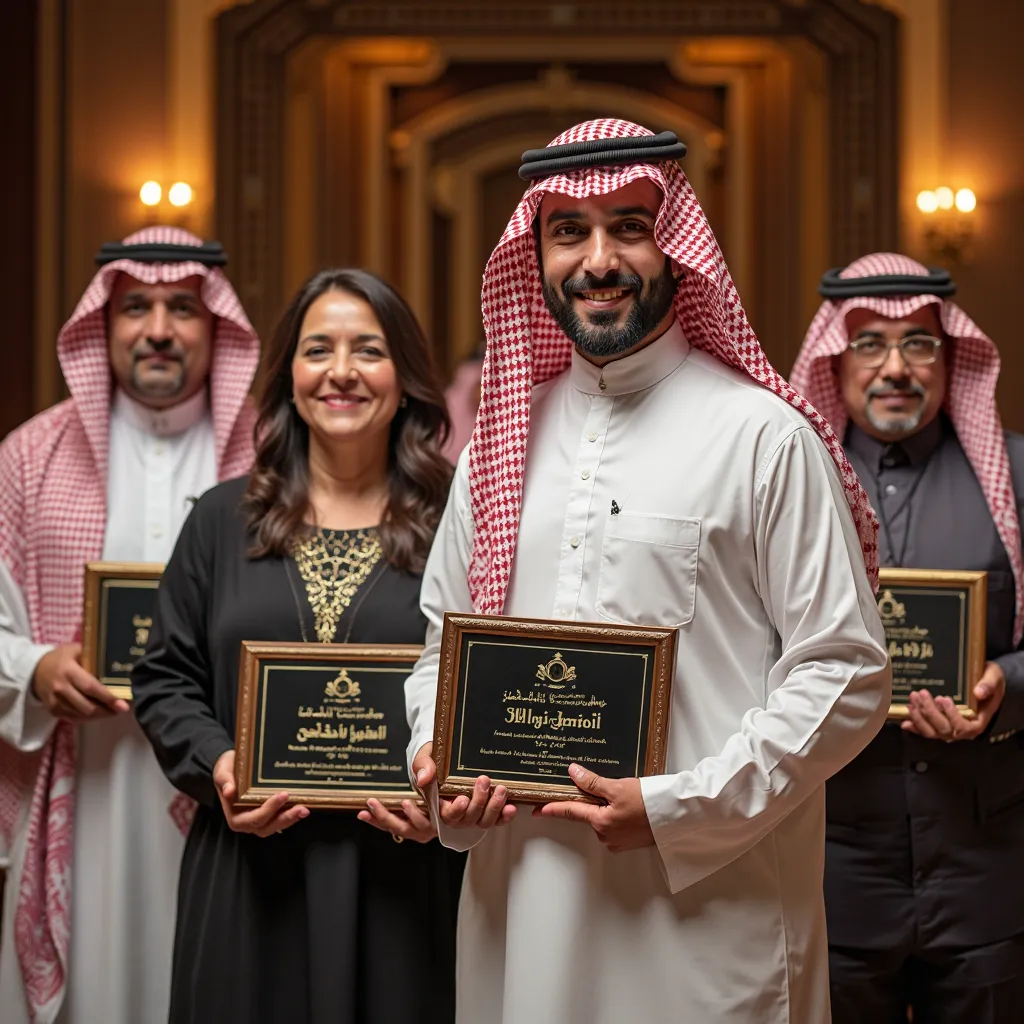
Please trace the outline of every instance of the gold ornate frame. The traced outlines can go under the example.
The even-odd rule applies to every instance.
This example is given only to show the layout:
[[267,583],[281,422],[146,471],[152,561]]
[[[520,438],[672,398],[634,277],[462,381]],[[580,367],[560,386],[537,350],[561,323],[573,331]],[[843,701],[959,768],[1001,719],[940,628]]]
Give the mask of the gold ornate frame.
[[[451,778],[450,768],[453,749],[453,736],[460,694],[462,636],[468,632],[520,640],[539,639],[551,643],[565,640],[648,647],[653,657],[652,687],[643,775],[656,775],[665,772],[672,680],[675,662],[676,630],[662,627],[643,627],[478,615],[445,613],[443,628],[432,755],[436,765],[439,794],[447,796],[472,795],[474,782]],[[595,801],[570,784],[504,783],[510,800],[526,803],[543,803],[552,800]]]
[[[987,572],[983,571],[892,568],[884,567],[879,570],[879,589],[886,585],[890,587],[904,587],[911,586],[933,590],[964,590],[967,596],[966,623],[963,642],[967,644],[965,663],[968,681],[965,687],[967,702],[956,706],[967,719],[975,716],[977,703],[972,690],[984,671],[986,639],[987,594]],[[887,720],[900,721],[909,716],[908,705],[891,703]]]
[[115,697],[130,701],[133,695],[130,684],[117,679],[99,678],[98,671],[105,661],[106,643],[106,610],[104,585],[105,581],[117,581],[127,586],[157,589],[165,567],[160,563],[140,563],[108,561],[88,562],[85,567],[84,606],[82,642],[82,667],[99,679]]
[[256,695],[262,673],[263,661],[269,657],[284,658],[295,664],[316,663],[344,667],[346,663],[371,661],[394,666],[408,665],[411,672],[422,651],[421,645],[288,643],[278,642],[242,642],[236,720],[236,753],[235,772],[237,791],[235,806],[246,807],[263,803],[267,798],[286,788],[293,801],[317,809],[352,810],[363,809],[372,797],[388,808],[399,809],[403,800],[412,800],[419,806],[425,806],[420,795],[410,783],[406,789],[396,791],[370,787],[358,790],[348,789],[340,792],[327,786],[253,786],[250,781],[260,735],[256,720],[257,702]]

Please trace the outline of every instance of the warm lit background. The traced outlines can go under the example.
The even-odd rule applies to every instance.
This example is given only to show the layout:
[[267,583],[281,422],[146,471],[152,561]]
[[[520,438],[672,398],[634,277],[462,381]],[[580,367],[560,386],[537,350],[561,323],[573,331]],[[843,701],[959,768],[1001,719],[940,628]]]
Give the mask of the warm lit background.
[[[541,145],[579,119],[610,114],[677,132],[690,146],[685,167],[721,241],[751,318],[775,364],[786,373],[817,303],[815,285],[822,270],[876,249],[896,247],[930,263],[949,263],[960,286],[958,299],[1001,348],[1004,365],[999,397],[1005,424],[1024,431],[1024,354],[1017,303],[1024,266],[1024,76],[1019,45],[1024,36],[1024,3],[1015,0],[602,0],[562,4],[524,0],[369,0],[22,0],[5,5],[0,60],[5,119],[0,201],[4,248],[0,435],[62,395],[54,338],[92,274],[95,249],[148,223],[171,221],[225,242],[230,274],[256,327],[266,335],[288,294],[312,271],[326,265],[359,264],[387,276],[406,294],[424,323],[447,372],[480,341],[479,274],[523,187],[515,173],[521,150]],[[976,210],[918,210],[917,195],[943,186],[976,194]],[[147,180],[160,184],[160,203],[144,206],[139,190]]]

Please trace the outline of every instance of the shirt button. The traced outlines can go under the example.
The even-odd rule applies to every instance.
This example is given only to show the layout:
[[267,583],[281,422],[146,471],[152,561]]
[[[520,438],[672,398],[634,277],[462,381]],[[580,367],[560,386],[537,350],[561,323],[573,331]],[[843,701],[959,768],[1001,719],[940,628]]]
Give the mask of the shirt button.
[[154,448],[154,454],[157,456],[163,456],[165,449],[163,443],[158,443]]
[[590,432],[587,436],[588,441],[595,442],[597,438],[596,432]]
[[896,493],[898,489],[896,485],[892,484],[888,484],[885,489],[885,494],[892,495]]
[[158,525],[154,525],[151,530],[151,534],[154,538],[158,538],[162,537],[164,532],[162,527]]
[[914,764],[914,770],[918,773],[922,774],[927,772],[929,768],[928,762],[924,761],[919,761]]
[[580,542],[579,537],[574,535],[570,540],[571,547],[575,549],[579,546]]
[[590,475],[590,471],[586,469],[582,471],[581,476],[583,480],[589,479]]

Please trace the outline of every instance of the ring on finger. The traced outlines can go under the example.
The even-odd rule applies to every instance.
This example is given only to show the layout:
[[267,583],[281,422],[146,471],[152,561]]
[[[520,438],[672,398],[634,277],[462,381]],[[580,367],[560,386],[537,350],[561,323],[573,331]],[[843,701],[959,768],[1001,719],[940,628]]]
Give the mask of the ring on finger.
[[395,843],[400,843],[404,842],[404,837],[396,835],[392,833],[391,837]]

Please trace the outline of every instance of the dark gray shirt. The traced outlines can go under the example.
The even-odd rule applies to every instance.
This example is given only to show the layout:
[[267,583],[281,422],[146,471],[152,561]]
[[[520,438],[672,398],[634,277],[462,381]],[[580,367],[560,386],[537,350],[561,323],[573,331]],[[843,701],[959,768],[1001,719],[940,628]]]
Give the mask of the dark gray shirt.
[[[949,421],[943,415],[895,450],[850,425],[844,447],[878,514],[880,563],[887,566],[988,571],[987,658],[998,662],[1007,676],[1007,694],[988,732],[977,740],[947,744],[910,735],[887,723],[865,751],[831,780],[827,788],[828,835],[825,886],[830,942],[839,945],[879,949],[917,949],[984,944],[1024,932],[1024,875],[1019,868],[1024,842],[1024,742],[1024,725],[1024,653],[1012,645],[1015,593],[1008,556],[997,533],[977,478]],[[1005,435],[1019,513],[1024,519],[1024,436]]]
[[[844,448],[860,478],[879,517],[879,558],[882,566],[946,569],[984,569],[988,571],[987,658],[999,661],[1015,693],[1011,700],[1024,700],[1024,653],[1013,651],[1012,637],[1015,611],[1015,592],[1009,559],[994,524],[978,479],[949,421],[942,414],[920,432],[894,447],[880,442],[851,424]],[[1019,509],[1024,510],[1024,436],[1006,435]],[[1014,716],[1014,726],[1024,725],[1018,716]]]

